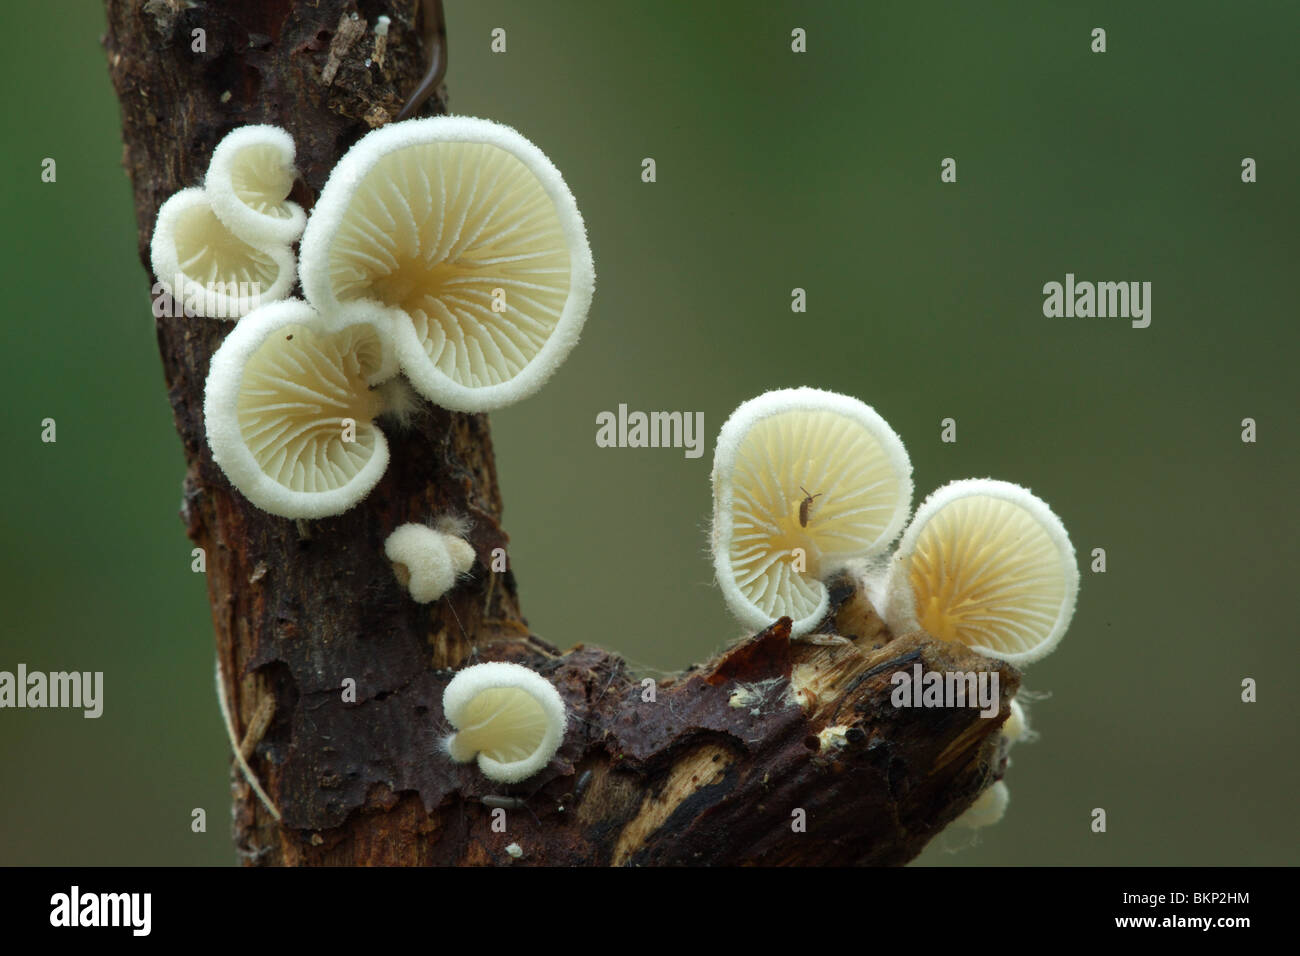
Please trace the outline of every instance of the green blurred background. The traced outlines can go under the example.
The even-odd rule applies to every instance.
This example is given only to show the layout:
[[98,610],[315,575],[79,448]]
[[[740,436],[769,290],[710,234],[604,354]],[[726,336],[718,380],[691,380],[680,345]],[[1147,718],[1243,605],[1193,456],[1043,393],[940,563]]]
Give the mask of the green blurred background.
[[[769,388],[809,384],[854,394],[878,408],[908,443],[920,496],[951,478],[990,475],[1029,485],[1054,507],[1071,532],[1084,572],[1078,613],[1061,649],[1029,671],[1026,687],[1051,694],[1030,715],[1042,740],[1016,750],[1008,815],[976,840],[941,838],[920,859],[931,864],[1292,864],[1297,848],[1296,569],[1296,222],[1300,152],[1295,3],[1048,4],[448,2],[451,109],[515,124],[561,167],[587,219],[599,279],[583,343],[539,396],[491,416],[515,569],[530,624],[554,644],[606,644],[646,667],[674,671],[740,634],[714,586],[706,549],[712,438],[735,405]],[[163,387],[121,148],[118,110],[99,45],[100,4],[22,1],[5,6],[2,176],[4,559],[0,668],[104,670],[106,707],[97,721],[69,711],[0,711],[0,864],[230,863],[228,748],[212,689],[212,634],[205,589],[177,516],[184,463]],[[1152,325],[1139,331],[1119,319],[1044,319],[1041,286],[1069,271],[1081,279],[1152,281]],[[632,409],[704,411],[706,454],[595,447],[595,415],[625,402]],[[1244,676],[1259,680],[1259,703],[1239,702]],[[940,419],[957,418],[958,443],[940,443]],[[808,314],[790,313],[791,288],[807,289]],[[1087,571],[1092,548],[1107,549],[1107,574]],[[1108,810],[1108,833],[1089,831],[1091,808]],[[942,158],[957,159],[958,183],[940,184]],[[1090,30],[1107,29],[1108,53],[1090,53]],[[1244,156],[1258,160],[1258,184],[1240,182]],[[491,28],[507,29],[507,53],[489,51]],[[790,52],[791,28],[807,30],[808,53]],[[1239,441],[1245,416],[1258,421],[1258,444]],[[40,182],[42,158],[57,159],[57,184]],[[57,419],[57,444],[39,441],[44,417]],[[193,807],[208,811],[207,833],[190,832]],[[658,182],[640,182],[642,158],[656,159]]]

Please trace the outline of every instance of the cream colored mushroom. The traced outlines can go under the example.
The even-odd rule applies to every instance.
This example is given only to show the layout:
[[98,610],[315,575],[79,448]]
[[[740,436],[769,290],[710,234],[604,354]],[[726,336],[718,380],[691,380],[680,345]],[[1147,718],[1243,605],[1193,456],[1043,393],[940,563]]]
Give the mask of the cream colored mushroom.
[[474,549],[463,537],[448,530],[438,530],[419,523],[406,523],[394,530],[385,541],[385,554],[393,565],[399,582],[403,584],[417,603],[429,603],[436,600],[453,587],[458,576],[470,571],[476,559]]
[[383,410],[380,394],[371,387],[394,374],[395,364],[385,318],[368,309],[342,311],[328,324],[305,302],[290,300],[257,309],[238,323],[213,357],[205,389],[205,423],[214,459],[238,490],[260,509],[289,518],[317,518],[342,513],[363,499],[380,479],[388,462],[388,444],[374,420]]
[[1002,481],[973,479],[954,482],[934,492],[918,509],[889,567],[883,616],[896,635],[919,628],[939,639],[961,643],[980,653],[1019,665],[1030,663],[1050,653],[1063,637],[1074,611],[1079,580],[1073,547],[1061,522],[1044,503],[1024,488]]
[[730,610],[749,628],[765,627],[783,615],[793,619],[792,637],[810,633],[827,611],[829,597],[822,581],[838,569],[881,552],[900,531],[907,516],[912,493],[911,464],[900,439],[873,409],[854,398],[810,388],[771,391],[740,406],[722,427],[716,447],[713,474],[714,500],[712,547],[716,577]]
[[537,390],[563,361],[578,339],[594,289],[594,269],[582,219],[562,175],[539,149],[510,128],[484,120],[465,117],[435,117],[390,124],[365,135],[341,159],[322,190],[302,239],[301,274],[305,297],[327,314],[341,302],[370,301],[397,308],[406,319],[394,326],[399,363],[415,388],[435,403],[454,410],[483,411],[514,403]]
[[288,199],[296,174],[294,167],[295,146],[292,137],[282,128],[266,125],[249,125],[232,130],[215,148],[207,172],[204,185],[213,211],[230,230],[245,241],[255,245],[287,244],[297,240],[305,225],[306,217],[301,207]]
[[563,700],[553,685],[538,673],[521,665],[505,662],[492,662],[468,667],[458,672],[444,690],[443,713],[457,731],[444,739],[444,746],[452,760],[463,763],[476,760],[480,771],[492,781],[514,783],[532,776],[544,768],[557,751],[563,739],[567,715]]
[[193,313],[213,318],[236,319],[259,306],[285,298],[294,283],[294,257],[288,244],[253,245],[233,233],[214,212],[204,189],[192,188],[178,191],[161,206],[151,242],[151,260],[155,275],[177,301],[190,305]]

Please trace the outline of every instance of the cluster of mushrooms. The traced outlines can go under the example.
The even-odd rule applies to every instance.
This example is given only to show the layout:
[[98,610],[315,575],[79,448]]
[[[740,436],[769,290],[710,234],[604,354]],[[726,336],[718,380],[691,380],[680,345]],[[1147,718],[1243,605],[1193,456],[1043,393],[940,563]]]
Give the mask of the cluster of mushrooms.
[[[338,161],[309,216],[288,198],[296,178],[294,140],[283,128],[261,125],[236,128],[216,146],[202,187],[181,190],[159,210],[151,248],[153,271],[190,314],[237,321],[212,358],[205,388],[205,429],[214,460],[249,502],[272,514],[300,520],[340,515],[364,499],[383,476],[390,456],[380,421],[402,427],[420,396],[447,409],[478,413],[512,404],[536,392],[572,351],[586,318],[594,288],[594,266],[581,214],[559,171],[539,149],[514,130],[491,121],[465,117],[435,117],[390,124],[363,137]],[[563,737],[566,712],[558,691],[540,675],[519,665],[490,662],[462,669],[444,690],[443,713],[457,731],[443,741],[448,755],[459,763],[474,760],[489,779],[515,783],[549,763]],[[399,580],[421,604],[438,600],[477,562],[462,518],[446,514],[399,526],[385,539],[385,551]],[[304,299],[288,298],[297,277]]]
[[[334,168],[309,217],[288,198],[295,179],[293,138],[277,126],[248,126],[234,130],[215,148],[203,186],[179,191],[160,208],[151,250],[155,274],[196,314],[237,320],[210,363],[203,413],[213,459],[248,501],[269,513],[298,520],[338,515],[360,502],[381,479],[389,459],[380,420],[402,426],[419,396],[451,410],[477,412],[502,407],[535,393],[575,345],[593,296],[594,268],[581,215],[560,173],[540,150],[512,129],[478,118],[436,117],[392,123],[361,138]],[[1079,583],[1074,553],[1062,524],[1045,504],[1021,487],[992,480],[955,481],[930,495],[907,524],[913,490],[910,461],[898,436],[873,409],[854,398],[810,388],[775,390],[743,404],[721,428],[713,461],[715,573],[728,606],[747,627],[761,629],[788,615],[795,640],[810,635],[828,613],[828,577],[851,570],[895,635],[918,629],[1021,666],[1052,651],[1069,624]],[[563,742],[567,710],[557,690],[542,675],[520,665],[496,662],[464,667],[445,688],[442,712],[456,731],[442,742],[449,759],[476,765],[490,780],[515,784],[543,770]],[[394,529],[384,545],[397,577],[418,603],[437,601],[478,561],[462,520],[445,514]],[[1001,781],[983,794],[963,819],[974,825],[996,821],[1007,801]],[[1020,703],[1002,730],[1012,742],[1028,732]],[[297,271],[304,299],[289,298]]]
[[[774,390],[742,404],[722,426],[715,451],[712,547],[716,577],[729,608],[746,627],[761,628],[784,616],[792,619],[791,639],[808,637],[827,616],[830,595],[824,582],[837,573],[850,572],[895,636],[921,630],[938,639],[960,643],[981,654],[1022,667],[1049,654],[1063,637],[1074,611],[1079,582],[1075,553],[1064,526],[1048,506],[1025,488],[1004,481],[973,479],[954,481],[931,493],[908,522],[913,490],[912,465],[900,438],[876,411],[856,398],[811,388]],[[1000,820],[1010,796],[1001,779],[987,789],[957,822],[980,827]],[[1014,699],[1002,732],[1010,745],[1029,734],[1023,706]],[[901,531],[903,537],[891,554],[888,550]]]

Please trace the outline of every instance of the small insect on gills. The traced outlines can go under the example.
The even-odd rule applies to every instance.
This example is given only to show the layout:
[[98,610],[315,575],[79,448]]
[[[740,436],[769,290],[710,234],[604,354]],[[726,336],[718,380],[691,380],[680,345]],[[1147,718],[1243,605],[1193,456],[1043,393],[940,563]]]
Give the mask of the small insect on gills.
[[810,516],[810,510],[813,502],[816,497],[822,497],[822,492],[815,495],[809,493],[806,489],[800,486],[800,489],[805,496],[801,502],[799,508],[799,521],[801,527],[807,527]]

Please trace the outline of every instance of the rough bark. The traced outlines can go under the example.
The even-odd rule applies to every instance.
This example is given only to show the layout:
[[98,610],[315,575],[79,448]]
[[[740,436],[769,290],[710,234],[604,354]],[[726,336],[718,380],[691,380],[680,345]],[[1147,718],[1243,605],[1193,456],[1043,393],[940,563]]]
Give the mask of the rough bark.
[[[374,492],[351,512],[305,526],[258,511],[230,486],[212,459],[203,433],[202,396],[209,359],[231,326],[223,321],[165,316],[155,320],[164,376],[187,464],[182,511],[187,533],[205,553],[218,660],[238,737],[281,819],[277,820],[238,773],[233,774],[235,844],[244,862],[264,864],[899,864],[914,857],[1005,765],[998,733],[1019,678],[1013,670],[918,634],[894,639],[847,579],[835,583],[835,609],[822,630],[853,638],[839,647],[789,642],[788,619],[648,692],[615,654],[581,645],[564,654],[532,635],[519,611],[513,575],[489,570],[493,548],[507,548],[487,418],[429,407],[409,431],[388,430],[392,464]],[[135,190],[140,258],[149,272],[148,244],[158,208],[177,189],[200,182],[215,143],[235,126],[266,121],[286,127],[296,139],[301,177],[293,196],[309,210],[335,161],[367,130],[394,117],[424,71],[425,52],[415,0],[240,0],[193,4],[179,0],[108,0],[105,50],[122,109],[125,165]],[[547,770],[510,791],[505,832],[495,832],[486,798],[503,795],[470,766],[455,766],[439,753],[442,691],[455,667],[469,660],[513,660],[536,668],[555,682],[572,712],[566,742]],[[383,540],[397,525],[451,512],[470,517],[478,565],[447,599],[426,607],[411,602],[383,556]],[[983,720],[972,710],[893,708],[889,676],[920,661],[927,670],[1000,670],[1002,701],[998,719]],[[382,12],[393,18],[383,63],[374,56],[373,20]],[[349,676],[357,681],[357,703],[343,703],[340,684]],[[193,52],[194,30],[202,29],[207,51]],[[806,831],[793,826],[797,808],[806,814]],[[504,851],[513,842],[524,850],[518,861]],[[423,112],[446,108],[436,97]]]

